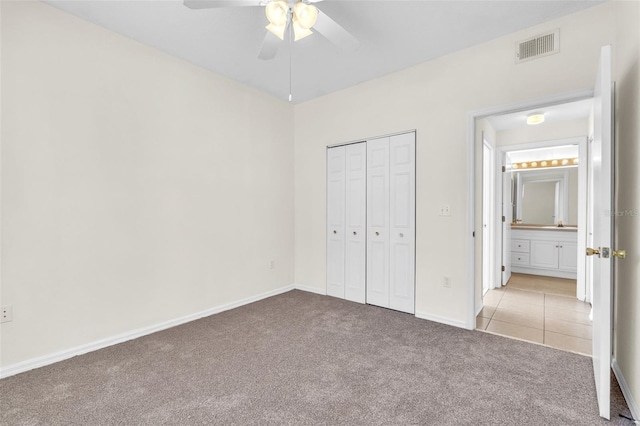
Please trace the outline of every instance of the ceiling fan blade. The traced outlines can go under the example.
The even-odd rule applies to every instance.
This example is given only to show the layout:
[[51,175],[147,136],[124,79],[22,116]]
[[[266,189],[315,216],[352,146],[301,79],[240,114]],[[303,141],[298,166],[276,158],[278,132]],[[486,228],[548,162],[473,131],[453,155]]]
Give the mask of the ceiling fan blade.
[[184,5],[191,9],[203,9],[218,8],[252,6],[261,6],[266,3],[264,1],[256,0],[184,0]]
[[321,34],[331,42],[338,47],[348,51],[353,51],[360,45],[359,41],[350,33],[339,24],[322,11],[318,10],[318,17],[317,21],[313,27],[314,30]]
[[273,59],[276,55],[279,48],[282,42],[279,38],[267,30],[262,44],[261,49],[259,53],[258,58],[262,60],[268,60]]

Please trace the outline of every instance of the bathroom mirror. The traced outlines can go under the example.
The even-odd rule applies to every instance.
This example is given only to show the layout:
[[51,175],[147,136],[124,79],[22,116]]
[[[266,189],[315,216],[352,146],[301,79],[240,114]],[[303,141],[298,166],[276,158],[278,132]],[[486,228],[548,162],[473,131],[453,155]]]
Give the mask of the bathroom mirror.
[[577,224],[577,167],[572,167],[559,170],[531,170],[514,172],[513,217],[515,218],[514,222],[521,224],[550,225],[557,225],[561,223],[565,225]]

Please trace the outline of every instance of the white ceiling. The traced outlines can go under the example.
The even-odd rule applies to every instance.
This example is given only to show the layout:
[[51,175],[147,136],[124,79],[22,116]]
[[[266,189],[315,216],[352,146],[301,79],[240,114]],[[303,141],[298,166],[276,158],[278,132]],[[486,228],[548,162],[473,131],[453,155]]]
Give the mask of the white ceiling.
[[[510,33],[596,5],[603,1],[562,0],[548,1],[532,0],[484,1],[480,0],[462,1],[402,1],[326,0],[316,5],[360,40],[360,47],[354,52],[344,52],[317,33],[294,44],[292,51],[292,74],[293,102],[298,103],[360,83]],[[267,22],[263,7],[253,7],[195,10],[187,9],[180,0],[141,0],[133,1],[111,0],[43,0],[47,3],[104,27],[235,80],[286,100],[289,93],[289,50],[285,45],[274,59],[268,62],[257,59]]]
[[588,118],[593,104],[593,99],[587,99],[579,101],[550,106],[544,108],[524,111],[514,113],[492,116],[487,118],[495,131],[502,131],[527,126],[526,121],[528,115],[535,112],[540,112],[545,114],[545,122],[537,126],[542,126],[573,120]]

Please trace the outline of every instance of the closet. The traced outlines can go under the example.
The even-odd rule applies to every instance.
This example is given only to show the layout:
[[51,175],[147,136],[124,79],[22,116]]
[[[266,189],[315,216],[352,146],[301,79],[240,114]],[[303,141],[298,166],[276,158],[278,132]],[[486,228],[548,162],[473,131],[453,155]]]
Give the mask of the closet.
[[411,132],[348,145],[329,148],[327,152],[327,294],[361,303],[367,303],[414,314],[415,283],[415,133]]

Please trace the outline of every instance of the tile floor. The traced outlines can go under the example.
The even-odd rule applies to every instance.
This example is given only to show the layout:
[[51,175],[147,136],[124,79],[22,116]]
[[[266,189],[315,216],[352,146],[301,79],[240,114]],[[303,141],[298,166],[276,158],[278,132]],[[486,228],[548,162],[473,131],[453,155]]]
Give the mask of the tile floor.
[[556,348],[591,355],[591,344],[592,328],[589,316],[591,305],[575,299],[576,289],[576,281],[572,280],[521,274],[513,274],[506,287],[488,291],[483,299],[484,305],[476,320],[476,329],[542,344]]

